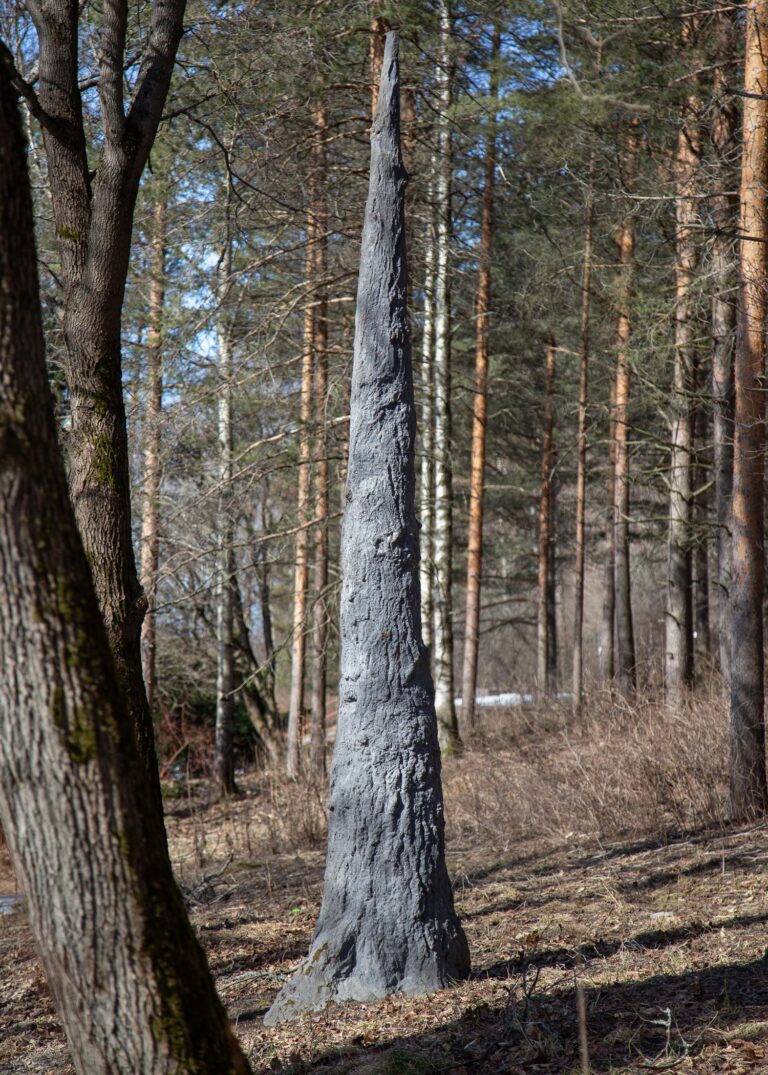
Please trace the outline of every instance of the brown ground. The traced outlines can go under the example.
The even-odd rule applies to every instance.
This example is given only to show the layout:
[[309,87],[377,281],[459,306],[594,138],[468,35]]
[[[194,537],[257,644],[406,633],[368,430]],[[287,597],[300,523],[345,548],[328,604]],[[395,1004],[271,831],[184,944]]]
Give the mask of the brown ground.
[[[585,989],[590,1062],[595,1073],[665,1071],[707,1073],[768,1072],[768,828],[700,828],[662,839],[622,839],[607,843],[585,835],[517,837],[488,846],[454,832],[448,858],[473,955],[473,978],[435,996],[330,1009],[291,1026],[267,1030],[260,1021],[276,990],[306,950],[321,895],[323,850],[299,850],[317,840],[322,824],[318,806],[289,801],[289,790],[249,777],[244,798],[228,805],[206,805],[203,788],[168,805],[168,827],[176,866],[225,1003],[258,1072],[354,1072],[398,1075],[580,1071],[576,987]],[[0,1074],[73,1072],[23,912],[0,917]],[[0,895],[14,890],[9,864],[0,858]],[[453,776],[447,771],[449,812]]]

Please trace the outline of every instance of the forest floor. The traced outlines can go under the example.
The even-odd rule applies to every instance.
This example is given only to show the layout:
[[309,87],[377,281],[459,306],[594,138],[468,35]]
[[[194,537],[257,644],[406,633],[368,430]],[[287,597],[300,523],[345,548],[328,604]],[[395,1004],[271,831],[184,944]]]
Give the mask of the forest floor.
[[[580,1073],[576,989],[583,989],[591,1070],[595,1073],[664,1071],[708,1073],[768,1072],[768,825],[736,829],[712,825],[609,841],[585,833],[511,834],[491,846],[449,830],[449,866],[473,958],[472,978],[433,996],[336,1007],[277,1028],[263,1028],[262,1014],[307,949],[321,897],[323,857],[319,808],[265,777],[243,778],[244,797],[227,803],[208,803],[204,784],[189,786],[185,795],[168,803],[167,824],[175,866],[223,999],[256,1072],[393,1074]],[[0,1073],[72,1073],[64,1040],[41,970],[23,908],[0,916]],[[15,891],[9,863],[0,850],[0,898]],[[451,817],[452,767],[465,764],[453,759],[446,768],[447,808]]]

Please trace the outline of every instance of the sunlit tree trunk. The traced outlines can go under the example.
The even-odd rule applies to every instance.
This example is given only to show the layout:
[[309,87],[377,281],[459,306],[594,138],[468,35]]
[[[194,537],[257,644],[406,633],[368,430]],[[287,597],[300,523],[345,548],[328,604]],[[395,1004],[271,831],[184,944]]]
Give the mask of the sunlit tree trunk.
[[553,485],[554,451],[554,390],[556,345],[554,339],[550,336],[546,350],[545,403],[542,435],[539,516],[537,629],[537,692],[540,698],[545,696],[552,691],[553,654],[552,619],[551,609],[553,590],[551,578],[552,562]]
[[156,625],[157,579],[159,564],[159,500],[161,477],[161,424],[163,385],[162,352],[162,331],[165,284],[167,196],[164,192],[158,196],[154,209],[151,242],[151,273],[147,338],[147,373],[144,444],[144,489],[141,542],[140,576],[147,603],[147,609],[142,628],[142,658],[144,679],[150,712],[154,712],[156,689]]
[[490,100],[494,113],[489,118],[489,129],[486,137],[478,278],[475,307],[476,329],[475,354],[475,376],[470,469],[469,518],[465,626],[465,642],[462,681],[463,718],[471,734],[475,723],[475,697],[477,684],[483,543],[483,511],[485,476],[489,348],[488,344],[489,316],[491,301],[491,263],[493,231],[494,184],[496,156],[496,107],[499,89],[498,61],[500,46],[500,31],[497,26],[493,32],[490,62]]
[[616,379],[615,373],[611,380],[609,408],[607,491],[607,501],[608,509],[606,523],[604,566],[603,599],[598,660],[600,678],[604,682],[612,682],[615,676],[615,607],[616,603],[615,586],[615,533],[614,522],[616,479]]
[[766,218],[766,189],[768,182],[768,0],[749,0],[745,17],[746,36],[739,233],[739,302],[734,374],[735,386],[734,446],[732,511],[731,656],[730,748],[731,752],[730,813],[734,819],[764,814],[768,803],[766,784],[764,709],[764,636],[763,613],[764,581],[765,372],[766,288],[768,225]]
[[[420,371],[421,389],[421,418],[419,430],[421,445],[420,476],[420,574],[421,606],[424,644],[430,651],[432,646],[434,558],[434,315],[435,255],[435,242],[434,222],[431,218],[425,241],[424,289]],[[433,213],[430,205],[429,214],[432,219]]]
[[[617,650],[616,674],[619,690],[625,695],[632,695],[636,684],[636,659],[631,594],[630,551],[630,535],[629,530],[630,506],[629,446],[628,442],[631,369],[628,352],[630,336],[630,310],[632,294],[632,270],[635,242],[634,219],[628,210],[618,233],[619,277],[615,388],[615,456],[614,523],[616,646]],[[628,131],[625,158],[625,182],[633,186],[637,167],[638,143],[638,122],[633,120]]]
[[441,749],[448,754],[459,746],[459,738],[454,695],[452,571],[453,563],[451,369],[450,247],[452,231],[452,154],[450,116],[452,97],[451,43],[452,23],[448,0],[440,0],[440,39],[437,67],[439,113],[436,191],[437,240],[435,284],[434,429],[435,506],[434,511],[434,607],[433,662],[435,685],[435,700]]
[[721,677],[725,694],[729,695],[730,666],[729,621],[730,561],[731,555],[730,508],[733,478],[733,365],[736,322],[736,304],[734,300],[736,255],[734,237],[738,224],[738,198],[730,194],[736,181],[732,162],[739,130],[739,112],[735,97],[728,92],[729,65],[735,62],[736,40],[733,11],[716,15],[715,45],[718,61],[713,77],[712,140],[715,152],[715,184],[718,192],[712,200],[712,211],[716,231],[712,243],[712,373],[715,513],[716,517],[715,550],[716,578],[718,651]]
[[296,536],[294,556],[294,590],[291,680],[287,735],[286,769],[288,776],[295,779],[299,776],[301,761],[301,740],[305,701],[305,682],[306,616],[309,575],[309,534],[310,512],[312,401],[316,316],[315,293],[316,247],[319,191],[314,166],[310,178],[310,202],[307,219],[306,238],[306,292],[304,316],[301,374],[299,446],[297,504],[297,521],[300,528]]
[[574,584],[574,624],[572,678],[572,702],[574,713],[577,717],[581,715],[584,701],[583,646],[584,595],[585,584],[587,427],[587,416],[589,377],[592,253],[594,218],[594,183],[595,155],[594,147],[590,151],[584,215],[584,242],[581,281],[580,347],[577,448],[575,551]]
[[[671,451],[669,474],[668,560],[665,623],[664,683],[667,704],[678,706],[692,685],[694,673],[692,555],[693,398],[695,389],[696,303],[694,284],[699,259],[696,230],[698,223],[697,198],[701,144],[699,119],[700,101],[696,93],[689,93],[685,101],[674,162],[676,239],[675,246],[675,353],[672,400]],[[690,20],[685,20],[683,30],[683,48],[690,40]]]
[[314,554],[310,716],[310,769],[316,778],[322,777],[325,772],[326,728],[326,657],[328,626],[327,588],[328,584],[328,535],[329,467],[327,451],[328,339],[328,309],[324,280],[327,270],[327,214],[325,204],[326,171],[325,166],[325,140],[327,128],[327,116],[324,107],[316,107],[314,115],[315,126],[312,150],[313,173],[317,175],[318,189],[314,274],[319,289],[315,310],[314,401],[315,405],[315,449],[314,518],[316,522],[314,534]]
[[376,16],[371,20],[369,50],[369,57],[371,88],[371,118],[375,115],[381,76],[382,63],[384,54],[386,34],[390,28],[387,20],[380,16]]

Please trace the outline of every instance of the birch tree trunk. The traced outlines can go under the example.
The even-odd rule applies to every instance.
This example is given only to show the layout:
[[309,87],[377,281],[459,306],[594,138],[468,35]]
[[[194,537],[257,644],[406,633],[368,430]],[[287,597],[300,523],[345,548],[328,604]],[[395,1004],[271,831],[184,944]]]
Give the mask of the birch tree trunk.
[[[676,258],[675,271],[675,357],[672,404],[671,449],[669,477],[668,567],[665,618],[665,646],[664,677],[666,700],[670,706],[679,706],[694,682],[692,563],[692,482],[693,398],[695,386],[696,306],[694,283],[699,260],[696,233],[698,210],[695,198],[698,191],[701,138],[699,121],[700,103],[697,93],[689,93],[684,105],[674,167],[675,175]],[[689,44],[691,30],[690,20],[685,20],[682,37],[683,49]]]
[[147,376],[144,448],[144,507],[142,517],[141,550],[141,582],[147,601],[147,609],[142,628],[142,660],[149,713],[154,713],[156,678],[156,621],[157,579],[159,564],[159,500],[161,476],[161,426],[163,383],[162,354],[162,331],[166,265],[167,194],[164,190],[158,197],[154,208],[151,244],[151,274],[147,340]]
[[219,794],[226,797],[237,793],[234,771],[234,621],[233,588],[235,584],[233,504],[232,378],[233,374],[231,329],[227,304],[231,282],[232,241],[229,234],[219,267],[219,308],[217,316],[218,375],[217,422],[218,448],[217,545],[215,598],[216,602],[216,648],[217,662],[214,772]]
[[501,36],[498,26],[493,31],[491,50],[489,98],[493,112],[488,118],[489,128],[486,138],[478,277],[475,308],[476,330],[475,353],[475,373],[470,470],[469,515],[465,625],[465,642],[462,681],[462,697],[463,719],[470,734],[474,731],[479,641],[483,544],[483,522],[488,396],[488,324],[491,302],[491,264],[493,233],[494,186],[496,161],[496,111],[499,89],[498,62]]
[[715,184],[721,192],[713,198],[712,205],[715,233],[712,243],[712,374],[715,510],[717,524],[715,542],[718,651],[721,677],[726,698],[730,691],[729,599],[731,546],[730,507],[733,479],[733,368],[736,321],[736,304],[731,297],[735,286],[734,265],[736,261],[735,243],[733,237],[738,227],[738,199],[729,194],[736,180],[732,163],[739,127],[738,107],[727,89],[727,66],[735,60],[734,12],[716,15],[715,46],[719,62],[713,73],[712,140],[715,152]]
[[[425,271],[420,373],[421,377],[421,438],[420,489],[421,554],[420,567],[421,612],[424,645],[430,650],[432,646],[432,627],[434,619],[433,587],[434,579],[434,498],[435,494],[434,467],[434,312],[435,256],[436,238],[434,228],[434,222],[431,218],[425,242]],[[431,190],[427,196],[428,204],[431,200]],[[433,212],[430,204],[429,213],[432,218]]]
[[453,626],[452,577],[453,565],[451,371],[451,324],[449,275],[452,222],[452,159],[450,115],[452,100],[452,79],[450,46],[452,26],[448,0],[440,0],[440,40],[438,62],[438,143],[436,189],[437,242],[435,284],[434,431],[435,506],[434,511],[434,591],[433,663],[435,683],[435,701],[441,750],[448,755],[460,746],[455,702],[453,656]]
[[0,728],[0,820],[78,1075],[177,1075],[181,1071],[212,1075],[243,1075],[251,1071],[228,1026],[204,956],[187,919],[182,898],[174,880],[147,767],[143,764],[94,592],[92,576],[75,523],[58,446],[45,364],[31,202],[21,124],[5,65],[0,63],[0,432]]
[[765,375],[766,287],[768,224],[766,217],[766,194],[768,178],[768,0],[749,0],[745,17],[746,34],[739,234],[739,301],[735,369],[735,404],[732,508],[731,667],[730,745],[731,757],[730,812],[733,819],[763,815],[768,807],[766,780],[764,710],[764,638],[763,609],[764,575]]
[[326,657],[328,626],[326,595],[328,584],[328,536],[329,468],[327,453],[328,340],[328,307],[324,281],[327,271],[327,215],[325,203],[326,170],[325,163],[325,140],[327,128],[327,116],[324,107],[316,107],[314,115],[315,130],[312,149],[313,171],[317,176],[318,191],[315,254],[315,278],[320,289],[316,303],[314,381],[315,423],[315,458],[314,517],[316,521],[314,536],[314,575],[310,715],[310,768],[315,779],[324,777],[326,764]]
[[467,973],[470,964],[466,940],[453,908],[452,891],[445,864],[440,762],[432,683],[420,627],[418,572],[418,526],[415,514],[415,412],[406,308],[407,276],[404,215],[405,174],[400,149],[396,35],[388,34],[372,137],[370,185],[363,230],[352,383],[349,467],[342,537],[341,655],[340,709],[330,788],[328,854],[322,906],[307,959],[281,991],[264,1020],[269,1025],[296,1017],[302,1010],[323,1008],[331,1000],[369,1000],[397,992],[428,993]]
[[[636,658],[631,598],[630,545],[629,526],[630,508],[629,456],[628,443],[631,370],[628,352],[630,336],[630,310],[632,290],[632,267],[635,242],[634,221],[629,209],[620,228],[617,242],[619,258],[619,280],[615,390],[615,481],[614,496],[615,597],[617,660],[616,671],[619,691],[627,697],[634,692],[636,683]],[[626,181],[630,187],[634,184],[638,152],[638,121],[633,119],[627,137],[625,165]]]

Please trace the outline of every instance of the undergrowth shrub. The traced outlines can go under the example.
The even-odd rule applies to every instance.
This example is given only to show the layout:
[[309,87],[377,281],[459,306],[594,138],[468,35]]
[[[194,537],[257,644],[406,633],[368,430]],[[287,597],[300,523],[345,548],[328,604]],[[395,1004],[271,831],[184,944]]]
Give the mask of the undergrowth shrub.
[[594,695],[577,725],[566,703],[482,712],[478,739],[459,757],[446,760],[443,771],[449,838],[503,846],[525,835],[606,838],[660,836],[688,828],[721,824],[725,813],[728,756],[726,708],[715,687],[697,692],[684,707],[670,712],[658,696],[639,696],[632,704],[606,692]]

